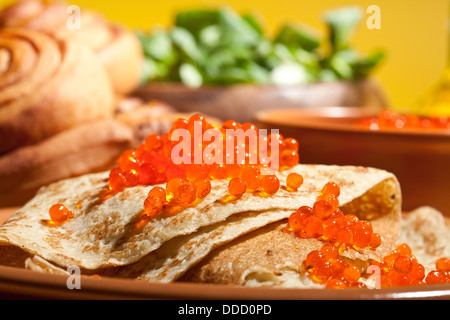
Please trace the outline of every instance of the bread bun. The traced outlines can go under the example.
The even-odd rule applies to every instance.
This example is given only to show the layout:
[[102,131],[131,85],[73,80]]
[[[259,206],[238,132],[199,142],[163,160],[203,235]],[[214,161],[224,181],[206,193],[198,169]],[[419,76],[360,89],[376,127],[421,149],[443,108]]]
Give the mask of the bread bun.
[[111,117],[114,105],[114,97],[108,77],[103,67],[98,64],[98,60],[89,48],[69,40],[57,40],[44,33],[23,29],[16,29],[0,29],[0,154],[5,153],[22,146],[39,142],[55,134],[89,120]]
[[97,12],[83,9],[80,13],[78,26],[73,23],[75,12],[70,12],[70,5],[64,1],[45,2],[41,0],[27,0],[15,3],[4,9],[0,14],[0,27],[18,27],[42,31],[59,38],[74,38],[87,45],[97,53],[100,61],[107,71],[116,94],[125,95],[132,92],[139,85],[143,60],[143,52],[138,39],[132,32],[121,26],[113,25]]
[[81,175],[86,173],[102,171],[111,168],[121,153],[132,145],[133,139],[133,134],[130,128],[116,120],[99,120],[85,123],[56,135],[40,143],[20,148],[0,158],[0,206],[13,206],[22,205],[32,197],[41,186],[60,180]]

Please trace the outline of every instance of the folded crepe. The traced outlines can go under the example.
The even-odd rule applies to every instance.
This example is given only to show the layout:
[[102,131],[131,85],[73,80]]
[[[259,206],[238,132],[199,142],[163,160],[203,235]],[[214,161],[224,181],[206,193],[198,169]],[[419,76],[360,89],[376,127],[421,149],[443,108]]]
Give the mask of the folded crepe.
[[[228,201],[228,180],[212,180],[212,191],[200,202],[174,215],[158,216],[142,226],[138,223],[148,191],[154,186],[139,186],[127,189],[107,199],[101,198],[107,185],[108,173],[93,174],[58,182],[41,189],[35,197],[9,219],[0,229],[0,263],[26,266],[31,269],[49,272],[64,272],[68,266],[78,266],[86,274],[95,274],[163,282],[176,281],[187,272],[185,280],[203,281],[200,270],[203,262],[215,268],[217,279],[205,279],[209,282],[242,283],[241,278],[254,263],[253,255],[265,250],[264,243],[248,248],[237,265],[225,255],[222,261],[211,259],[217,256],[215,249],[238,248],[237,244],[256,234],[262,234],[265,242],[275,254],[279,248],[285,248],[280,264],[293,263],[299,267],[306,254],[321,243],[314,239],[301,239],[285,231],[282,226],[291,213],[303,205],[312,206],[323,186],[330,181],[337,183],[341,189],[339,200],[343,211],[372,221],[374,231],[382,235],[382,245],[375,250],[366,249],[359,252],[348,248],[343,255],[355,260],[367,261],[381,257],[391,250],[398,240],[400,232],[401,204],[400,188],[397,180],[393,174],[379,169],[347,166],[299,165],[277,174],[282,185],[275,195],[264,197],[247,193],[238,199]],[[48,209],[55,203],[63,203],[74,213],[74,217],[58,227],[49,227],[43,221],[49,218]],[[286,177],[291,171],[304,175],[304,184],[295,192],[286,190]],[[270,263],[260,256],[263,267],[273,271],[279,263]],[[296,247],[296,251],[289,252],[291,247]],[[297,259],[290,259],[293,254]]]

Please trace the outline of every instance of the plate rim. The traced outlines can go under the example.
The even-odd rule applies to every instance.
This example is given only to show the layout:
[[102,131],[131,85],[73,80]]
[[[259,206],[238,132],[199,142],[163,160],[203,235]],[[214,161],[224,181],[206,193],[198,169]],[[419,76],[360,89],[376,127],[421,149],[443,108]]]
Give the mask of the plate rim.
[[339,290],[327,289],[306,289],[259,287],[244,287],[233,285],[193,283],[183,282],[164,283],[148,282],[131,279],[122,279],[105,277],[99,278],[94,278],[87,276],[81,276],[81,289],[69,289],[67,285],[68,277],[64,275],[44,273],[14,267],[0,266],[0,291],[4,296],[10,293],[30,297],[50,299],[54,298],[63,299],[90,299],[94,300],[103,299],[152,299],[175,300],[183,299],[194,300],[386,300],[433,299],[450,299],[450,285],[430,285],[375,289],[364,288]]
[[[45,273],[16,267],[0,265],[0,298],[7,298],[12,295],[19,298],[60,299],[88,299],[92,300],[109,299],[132,300],[139,299],[153,299],[176,300],[182,299],[203,300],[372,300],[427,299],[443,299],[450,300],[450,285],[427,285],[376,289],[358,288],[339,290],[315,288],[311,289],[260,287],[247,287],[235,285],[182,282],[161,283],[157,282],[147,282],[142,280],[107,277],[98,278],[82,275],[80,279],[81,289],[69,289],[67,285],[68,275]],[[0,208],[0,219],[12,215],[19,207]]]
[[[335,110],[332,112],[356,113],[362,116],[351,116],[356,119],[364,116],[368,117],[377,115],[374,113],[361,107],[350,107],[328,106],[322,106],[324,107],[310,108],[282,108],[271,110],[264,110],[256,113],[255,117],[255,121],[259,123],[274,125],[279,125],[292,128],[299,129],[305,128],[309,129],[333,131],[346,132],[356,132],[364,134],[380,135],[422,137],[427,137],[448,139],[450,136],[450,131],[438,130],[425,130],[405,128],[406,129],[395,129],[383,128],[379,130],[374,130],[361,126],[338,124],[317,124],[319,123],[311,124],[306,121],[299,124],[294,124],[291,117],[284,117],[285,121],[274,120],[273,115],[278,113],[285,114],[289,113],[293,114],[318,117],[322,116],[329,110]],[[327,118],[342,118],[345,116],[331,116]]]

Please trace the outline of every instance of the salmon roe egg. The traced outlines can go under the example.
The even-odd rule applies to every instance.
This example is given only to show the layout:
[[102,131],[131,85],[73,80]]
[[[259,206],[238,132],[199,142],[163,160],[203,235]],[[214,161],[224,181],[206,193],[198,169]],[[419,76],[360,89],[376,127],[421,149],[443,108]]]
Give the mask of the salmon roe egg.
[[285,138],[283,142],[284,148],[288,150],[293,150],[297,152],[298,152],[299,149],[299,145],[297,140],[293,138]]
[[339,197],[340,193],[340,187],[334,182],[331,181],[326,184],[325,184],[320,193],[320,195],[328,194],[332,194],[336,196],[337,197]]
[[228,192],[233,196],[238,197],[242,196],[245,192],[246,190],[246,186],[245,181],[241,178],[237,177],[232,179],[229,181],[228,189]]
[[182,178],[173,178],[168,181],[166,185],[166,191],[171,193],[173,195],[177,192],[178,188],[184,184],[184,182]]
[[283,150],[282,153],[281,162],[282,166],[286,166],[290,167],[294,166],[299,163],[299,155],[297,151],[293,150],[285,149],[287,150]]
[[224,122],[223,121],[222,128],[225,129],[238,129],[240,126],[241,125],[237,122],[233,120],[228,120]]
[[361,275],[361,270],[355,265],[349,263],[339,257],[339,252],[336,246],[329,244],[325,244],[318,250],[314,250],[309,253],[303,263],[303,265],[308,273],[308,275],[315,283],[325,284],[325,288],[340,289],[351,287],[366,287],[363,283],[359,282]]
[[144,214],[147,218],[151,218],[157,215],[162,211],[163,207],[163,202],[160,197],[152,196],[148,196],[144,202]]
[[375,249],[381,245],[381,237],[380,235],[376,233],[372,233],[371,236],[371,240],[368,246],[371,249]]
[[396,258],[393,265],[395,270],[402,273],[408,273],[412,265],[412,262],[410,257],[406,256],[400,256]]
[[156,150],[162,147],[163,146],[163,142],[161,136],[156,134],[154,134],[148,136],[145,141],[145,147],[149,149],[150,150]]
[[304,238],[309,238],[314,237],[320,240],[335,243],[343,249],[349,246],[359,251],[364,248],[369,247],[373,249],[377,248],[381,243],[381,237],[377,234],[373,232],[372,225],[369,221],[361,220],[356,216],[351,214],[344,215],[342,211],[338,208],[339,204],[337,197],[340,193],[339,187],[334,183],[327,183],[322,190],[312,208],[306,210],[302,207],[291,215],[288,220],[289,230]]
[[149,191],[148,196],[151,197],[155,197],[159,199],[160,201],[164,202],[166,199],[166,191],[164,188],[160,187],[154,187]]
[[120,191],[124,189],[126,185],[126,179],[124,175],[122,170],[119,168],[113,168],[110,172],[109,176],[108,185],[109,189],[114,192],[116,192]]
[[331,205],[330,205],[328,201],[324,200],[319,200],[314,203],[313,209],[313,213],[319,218],[323,220],[329,218],[334,211],[336,209]]
[[441,284],[450,283],[450,259],[446,257],[437,260],[435,266],[436,264],[436,270],[434,270],[430,271],[426,277],[425,282],[428,284]]
[[347,279],[352,282],[356,282],[360,279],[361,275],[361,272],[359,268],[355,265],[350,264],[344,269],[343,273],[343,277]]
[[380,271],[380,281],[381,287],[390,287],[412,285],[419,285],[424,284],[425,269],[422,265],[418,263],[416,257],[411,254],[411,250],[407,244],[401,244],[389,254],[384,257],[382,262],[374,261],[371,265],[378,267]]
[[446,274],[440,271],[436,270],[433,270],[429,272],[425,280],[427,284],[442,284],[447,282],[447,278]]
[[181,204],[187,205],[193,203],[196,198],[196,189],[194,184],[188,183],[183,183],[175,190],[174,195],[174,199]]
[[319,195],[319,198],[318,196],[317,201],[322,200],[324,200],[328,202],[332,207],[337,208],[339,207],[339,201],[337,197],[333,194],[329,193],[325,193],[327,194]]
[[275,194],[278,190],[280,186],[280,182],[276,175],[264,175],[261,180],[260,187],[263,193],[269,195]]
[[138,161],[136,157],[136,152],[133,150],[127,150],[121,155],[117,161],[117,163],[122,170],[126,171],[133,170],[137,170],[139,166]]
[[291,173],[287,176],[286,181],[286,182],[288,190],[289,190],[295,191],[299,189],[303,183],[303,176],[297,173]]
[[450,271],[450,258],[444,257],[445,258],[441,258],[436,261],[436,269],[439,271]]
[[73,216],[73,212],[69,211],[67,207],[65,205],[61,204],[55,204],[50,207],[49,212],[50,217],[52,221],[59,224],[64,222],[66,221]]
[[212,187],[211,188],[211,183],[208,179],[204,178],[202,179],[198,179],[194,181],[194,184],[196,188],[196,197],[200,199],[202,199],[206,197],[210,192]]

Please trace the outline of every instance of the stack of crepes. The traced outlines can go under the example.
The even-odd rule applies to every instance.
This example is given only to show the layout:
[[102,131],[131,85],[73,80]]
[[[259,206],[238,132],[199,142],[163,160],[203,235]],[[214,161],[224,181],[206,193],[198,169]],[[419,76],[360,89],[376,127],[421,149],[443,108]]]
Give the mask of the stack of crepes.
[[[92,174],[55,183],[41,189],[37,195],[0,227],[1,263],[42,271],[67,274],[67,268],[73,266],[81,268],[83,274],[138,279],[155,282],[189,281],[249,285],[255,281],[260,284],[280,285],[293,280],[296,287],[307,287],[314,284],[301,273],[301,263],[310,251],[322,247],[322,242],[315,239],[303,239],[286,230],[287,217],[301,206],[313,206],[320,191],[327,182],[333,181],[340,186],[339,206],[345,214],[354,214],[361,218],[371,220],[374,231],[381,235],[382,245],[373,250],[366,248],[357,251],[349,247],[341,255],[347,259],[366,267],[374,259],[379,260],[394,248],[400,238],[401,198],[399,185],[394,175],[379,169],[347,166],[297,165],[289,169],[277,172],[281,185],[277,192],[269,197],[246,193],[237,199],[226,201],[229,181],[225,179],[212,180],[212,190],[203,200],[174,215],[163,215],[153,218],[143,225],[139,223],[147,195],[152,186],[140,185],[126,189],[109,197],[102,197],[108,185],[108,172]],[[60,226],[50,226],[44,223],[49,217],[49,208],[56,203],[64,203],[75,215]],[[296,191],[287,191],[286,178],[292,171],[304,176],[304,184]]]

